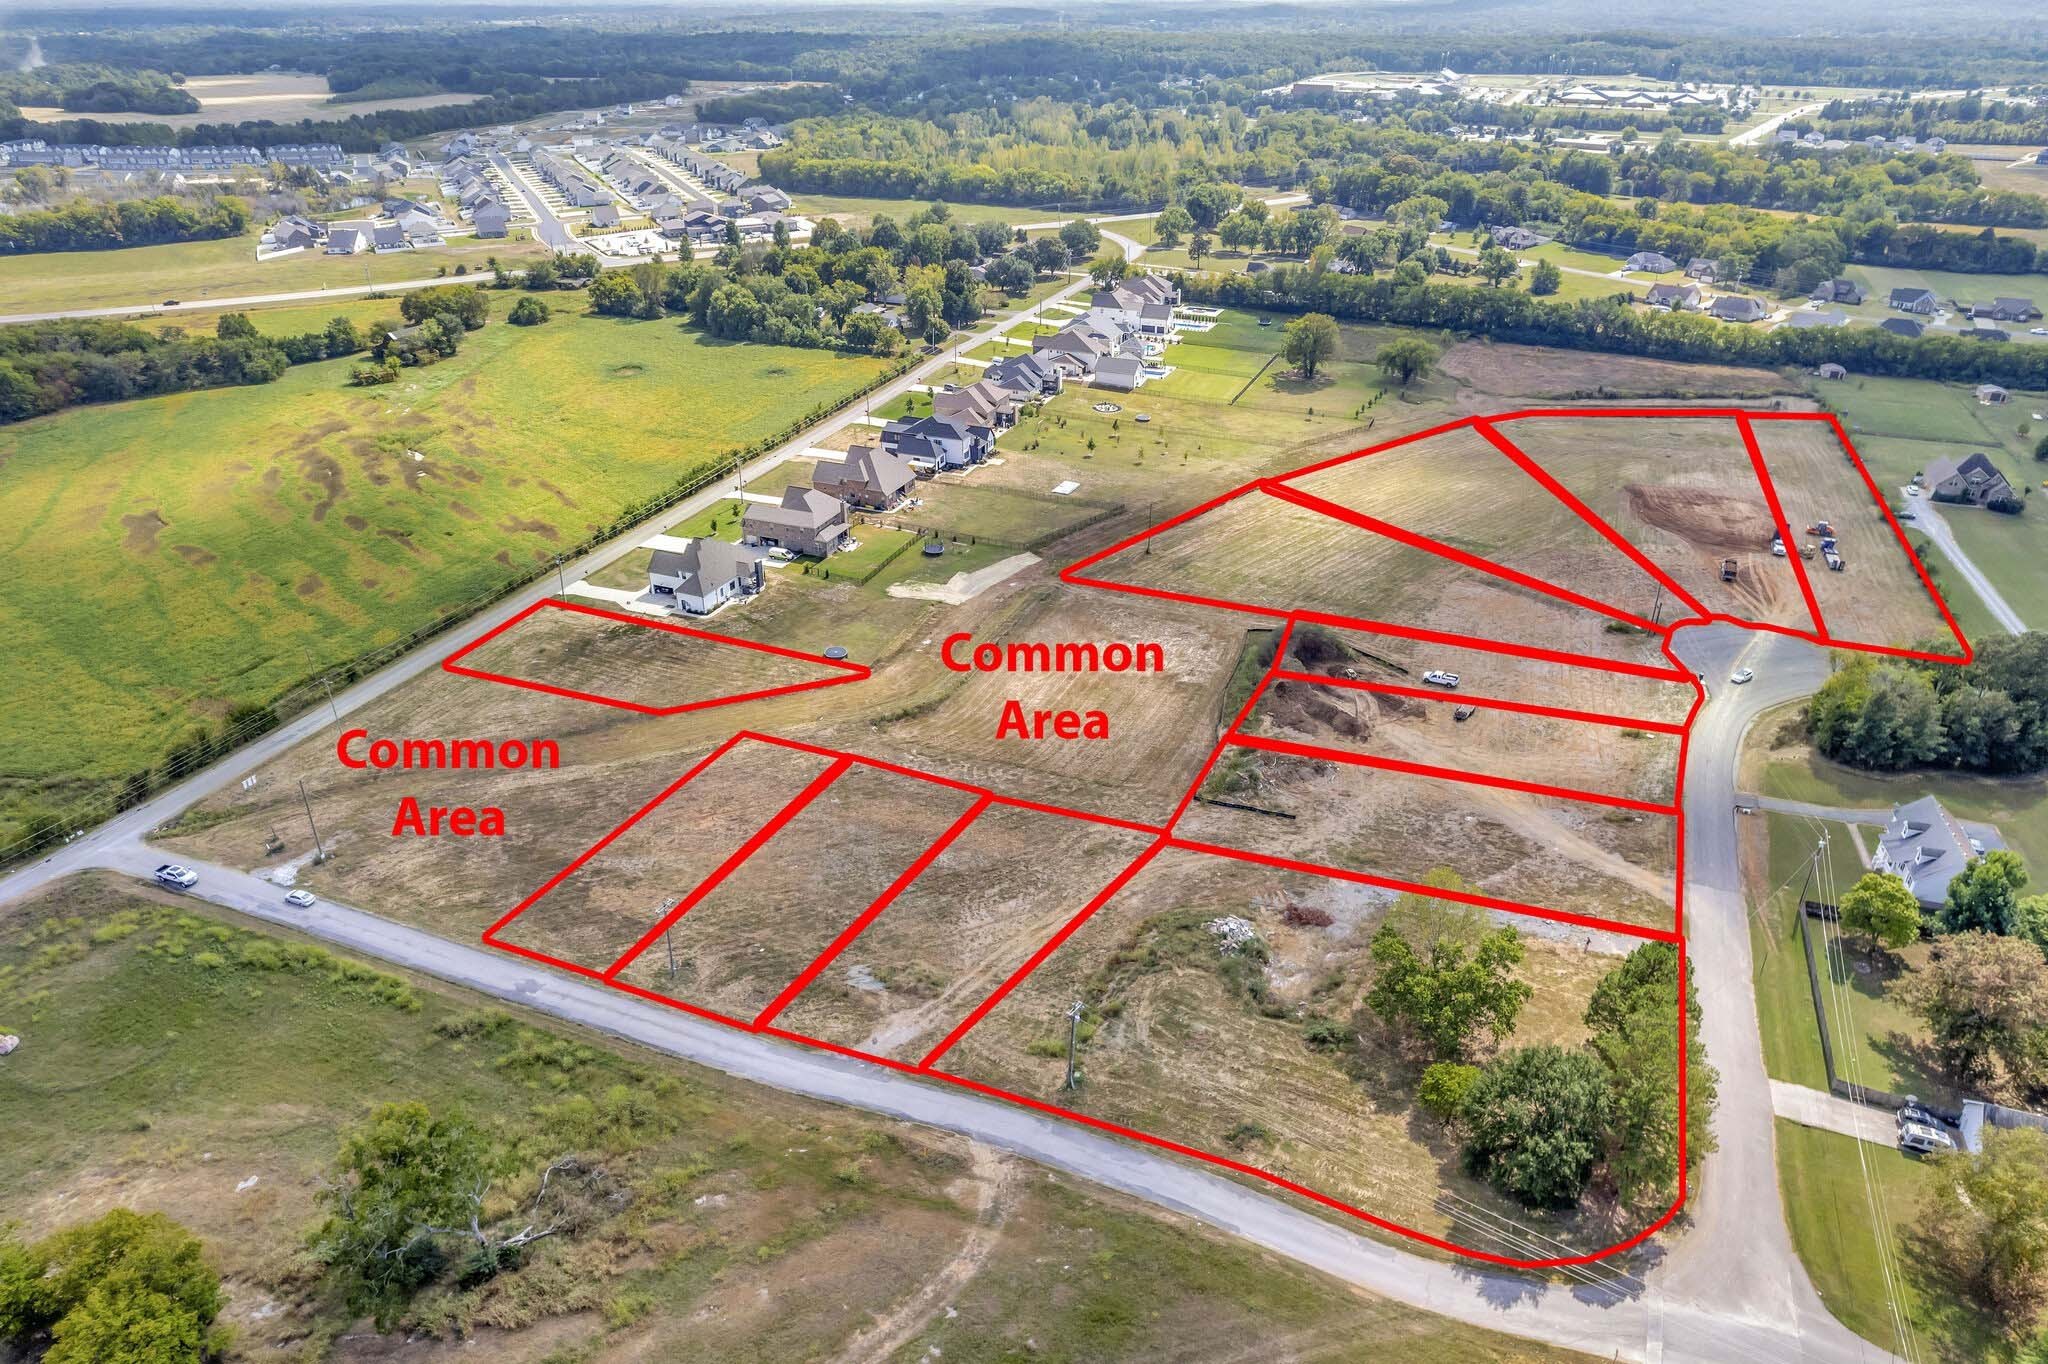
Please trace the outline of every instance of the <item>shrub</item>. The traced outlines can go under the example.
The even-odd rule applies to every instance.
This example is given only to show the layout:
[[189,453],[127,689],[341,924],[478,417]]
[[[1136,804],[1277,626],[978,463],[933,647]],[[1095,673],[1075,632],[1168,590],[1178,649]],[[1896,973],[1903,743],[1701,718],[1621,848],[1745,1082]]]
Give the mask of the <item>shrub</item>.
[[1439,1062],[1426,1068],[1421,1078],[1417,1096],[1423,1107],[1442,1122],[1449,1123],[1461,1117],[1471,1093],[1480,1078],[1478,1067],[1452,1062]]

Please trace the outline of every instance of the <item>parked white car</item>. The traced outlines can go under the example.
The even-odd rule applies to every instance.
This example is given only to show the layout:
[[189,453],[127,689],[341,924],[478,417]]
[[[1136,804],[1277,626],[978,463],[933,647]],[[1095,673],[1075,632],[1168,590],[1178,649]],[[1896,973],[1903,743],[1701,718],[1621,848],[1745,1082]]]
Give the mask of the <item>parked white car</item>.
[[1427,684],[1455,690],[1460,684],[1460,674],[1441,670],[1430,670],[1423,675],[1423,681]]
[[1947,1132],[1936,1126],[1919,1122],[1905,1122],[1900,1127],[1898,1143],[1901,1150],[1926,1154],[1939,1154],[1953,1152],[1956,1148],[1956,1142]]
[[196,884],[198,879],[197,874],[178,864],[163,864],[155,870],[154,877],[159,883],[181,889],[188,888]]

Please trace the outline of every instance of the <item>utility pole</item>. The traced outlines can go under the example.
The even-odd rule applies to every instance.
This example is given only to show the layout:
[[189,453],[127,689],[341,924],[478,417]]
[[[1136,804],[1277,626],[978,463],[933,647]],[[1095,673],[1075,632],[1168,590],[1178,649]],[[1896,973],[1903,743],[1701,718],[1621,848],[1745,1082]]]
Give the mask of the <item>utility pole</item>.
[[324,847],[318,834],[309,798],[303,778],[298,781],[302,801],[316,847],[315,866],[324,863],[325,859]]
[[1085,1006],[1081,1001],[1075,1001],[1067,1011],[1070,1027],[1066,1064],[1066,1076],[1063,1088],[1071,1092],[1078,1087],[1076,1068],[1076,1054],[1078,1043],[1078,1028]]
[[671,925],[664,933],[668,962],[668,974],[672,981],[678,975],[678,966],[674,952],[672,932],[674,927]]
[[562,595],[566,596],[566,579],[561,558],[558,553],[554,558],[554,565],[557,569],[558,577],[558,586]]
[[1661,604],[1664,588],[1661,580],[1657,585],[1651,620],[1653,625],[1660,624]]

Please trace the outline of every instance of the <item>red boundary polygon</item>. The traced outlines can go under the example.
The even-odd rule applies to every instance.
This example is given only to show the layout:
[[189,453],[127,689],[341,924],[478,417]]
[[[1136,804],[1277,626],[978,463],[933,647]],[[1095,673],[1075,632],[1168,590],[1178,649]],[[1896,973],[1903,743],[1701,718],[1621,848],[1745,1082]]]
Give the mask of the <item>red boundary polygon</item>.
[[[562,697],[600,704],[651,716],[667,716],[860,681],[872,675],[865,665],[696,629],[674,622],[551,599],[542,599],[453,652],[440,665],[450,673]],[[549,608],[657,630],[719,645],[743,649],[818,666],[837,674],[750,691],[661,707],[464,666],[459,660],[542,610]]]
[[[1071,564],[1059,576],[1068,583],[1264,616],[1283,622],[1273,660],[1221,735],[1164,827],[1015,798],[899,764],[750,731],[735,734],[490,926],[482,936],[488,945],[583,976],[639,998],[719,1023],[954,1085],[1237,1172],[1385,1230],[1456,1255],[1506,1267],[1536,1269],[1592,1263],[1639,1245],[1673,1221],[1688,1196],[1686,1145],[1688,1010],[1677,1010],[1679,1187],[1670,1207],[1634,1235],[1598,1250],[1567,1256],[1524,1258],[1469,1247],[1390,1220],[1282,1176],[1231,1158],[936,1068],[948,1050],[1162,851],[1173,848],[1397,890],[1408,890],[1677,946],[1680,1000],[1686,999],[1689,964],[1684,933],[1683,777],[1693,722],[1706,698],[1705,688],[1672,652],[1671,637],[1679,628],[1718,621],[1795,637],[1826,646],[1936,662],[1969,663],[1974,653],[1836,417],[1822,413],[1751,412],[1732,408],[1529,409],[1454,421],[1294,471],[1285,480],[1469,425],[1673,593],[1695,614],[1656,625],[1668,669],[1305,610],[1286,610],[1091,578],[1083,570],[1133,545],[1251,491],[1273,492],[1281,480],[1260,480],[1236,488]],[[1405,688],[1296,674],[1283,668],[1289,634],[1300,621],[1355,628],[1532,659],[1684,683],[1695,693],[1686,718],[1676,726],[1473,696],[1471,703],[1658,730],[1679,735],[1679,783],[1670,807],[1653,807],[1679,821],[1674,928],[1664,931],[1180,838],[1172,832],[1227,746],[1251,742],[1241,729],[1272,682],[1287,679],[1427,696]],[[618,980],[615,972],[633,953],[605,971],[502,940],[501,931],[631,826],[745,739],[828,756],[833,764],[716,873],[717,878],[763,842],[809,798],[853,764],[866,765],[973,793],[978,799],[755,1018],[745,1021]],[[1655,418],[1690,417],[1734,419],[1742,430],[1768,504],[1784,530],[1775,488],[1756,450],[1752,420],[1828,421],[1961,649],[1954,655],[1832,638],[1801,575],[1815,623],[1812,632],[1710,612],[1519,449],[1497,428],[1500,423],[1548,418]],[[1156,838],[975,1008],[920,1063],[912,1064],[776,1027],[772,1019],[816,979],[988,805],[997,803],[1154,834]],[[1430,775],[1529,788],[1524,784],[1442,770]],[[635,949],[640,950],[689,907],[688,896]],[[532,608],[451,656],[444,668],[467,652],[537,608]],[[579,695],[539,684],[469,672],[541,691]],[[631,618],[574,605],[568,608],[632,622]],[[633,621],[692,634],[685,626]],[[645,709],[601,697],[583,697],[632,709]],[[770,646],[706,637],[787,654]],[[1585,794],[1545,788],[1551,793],[1585,799]],[[1430,553],[1450,549],[1429,541]]]

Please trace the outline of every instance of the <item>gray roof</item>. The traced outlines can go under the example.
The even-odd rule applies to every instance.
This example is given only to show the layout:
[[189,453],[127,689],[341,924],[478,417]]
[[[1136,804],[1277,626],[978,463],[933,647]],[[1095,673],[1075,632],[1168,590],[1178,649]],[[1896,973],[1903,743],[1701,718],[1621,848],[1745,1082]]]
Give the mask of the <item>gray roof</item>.
[[1890,318],[1879,324],[1881,329],[1896,335],[1912,339],[1916,339],[1922,336],[1926,325],[1909,318]]
[[707,587],[716,588],[732,581],[751,569],[761,556],[758,552],[736,544],[709,538],[697,538],[684,550],[655,549],[649,563],[650,574],[678,577],[680,591],[691,596],[704,596]]
[[814,489],[791,485],[785,489],[779,504],[748,503],[743,514],[743,522],[749,529],[756,525],[787,527],[814,533],[846,515],[845,506],[837,499]]
[[1752,297],[1740,295],[1723,295],[1715,300],[1710,310],[1716,317],[1734,320],[1756,320],[1766,316],[1768,311],[1762,302]]
[[2005,846],[1996,829],[1982,824],[1966,828],[1951,817],[1933,796],[1895,807],[1879,843],[1881,859],[1900,877],[1924,907],[1944,903],[1950,881],[1962,872],[1967,861],[1980,853]]
[[1844,326],[1849,320],[1846,314],[1835,310],[1812,312],[1796,312],[1787,319],[1787,325],[1797,329],[1807,329]]
[[916,475],[899,454],[866,444],[856,444],[849,447],[845,460],[837,466],[821,460],[814,473],[813,484],[822,490],[856,484],[880,496],[892,497],[914,483]]

